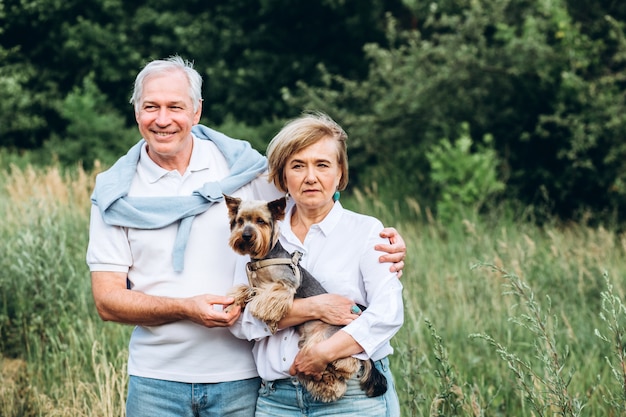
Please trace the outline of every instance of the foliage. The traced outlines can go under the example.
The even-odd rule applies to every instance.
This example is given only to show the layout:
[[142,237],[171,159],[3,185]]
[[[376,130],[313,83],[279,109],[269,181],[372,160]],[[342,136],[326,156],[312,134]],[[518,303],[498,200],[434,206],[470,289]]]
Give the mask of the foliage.
[[[364,43],[382,39],[384,30],[382,17],[385,10],[401,10],[400,0],[376,0],[365,3],[338,1],[306,2],[251,0],[220,2],[163,0],[124,2],[120,0],[69,1],[43,0],[4,0],[0,5],[0,84],[15,87],[0,91],[4,102],[14,105],[2,120],[13,124],[0,123],[9,135],[0,134],[0,146],[15,146],[21,148],[39,148],[52,132],[61,137],[66,136],[66,125],[58,104],[89,77],[106,98],[109,107],[122,113],[128,126],[135,124],[128,100],[134,77],[143,65],[150,60],[178,54],[194,62],[204,79],[205,115],[211,124],[221,124],[230,115],[244,124],[256,125],[275,118],[292,116],[295,112],[280,99],[280,87],[294,85],[297,79],[315,80],[315,64],[325,61],[334,71],[351,76],[362,74],[365,66],[361,48]],[[32,125],[11,126],[21,120],[32,121]]]
[[[15,63],[0,66],[0,139],[0,145],[9,148],[31,148],[37,143],[35,133],[46,126],[46,119],[38,112],[46,100],[46,93],[31,91],[28,86],[36,76],[36,70],[26,63]],[[10,50],[4,50],[0,45],[0,62],[10,62],[17,48]],[[21,141],[17,141],[15,137],[21,137]]]
[[61,137],[56,134],[52,135],[51,139],[45,142],[43,150],[47,155],[55,155],[62,164],[67,166],[79,161],[84,161],[85,168],[92,169],[94,161],[98,160],[108,165],[114,162],[140,139],[136,127],[130,128],[126,127],[123,117],[108,105],[106,97],[97,87],[93,81],[93,74],[83,80],[82,88],[75,88],[64,100],[62,104],[60,114],[68,123],[65,136]]
[[38,162],[37,158],[32,152],[26,151],[9,150],[8,148],[0,148],[0,167],[3,167],[3,170],[8,170],[12,168],[10,167],[17,168],[24,170],[29,166],[34,164]]
[[231,116],[227,116],[222,124],[217,126],[212,126],[217,130],[226,134],[231,137],[244,139],[250,142],[253,147],[260,152],[264,153],[269,140],[282,128],[283,122],[278,120],[267,121],[260,125],[252,126],[237,121]]
[[368,76],[361,81],[347,78],[321,67],[324,84],[319,86],[301,82],[299,91],[289,90],[283,94],[294,106],[324,109],[341,122],[351,136],[353,178],[362,186],[377,180],[382,188],[404,195],[418,196],[425,205],[435,205],[437,191],[429,180],[429,167],[425,156],[440,139],[459,137],[462,123],[469,122],[472,137],[493,137],[495,150],[503,162],[499,169],[499,177],[507,181],[507,196],[529,206],[546,204],[564,218],[574,218],[587,208],[604,220],[615,213],[623,220],[623,213],[617,211],[626,203],[623,185],[625,150],[622,139],[626,133],[626,105],[623,94],[626,44],[623,33],[624,23],[608,17],[601,22],[606,39],[590,38],[572,18],[564,1],[543,0],[536,2],[508,0],[503,2],[445,1],[418,7],[417,2],[411,2],[418,24],[415,30],[403,30],[394,19],[390,19],[386,44],[369,44],[364,48],[370,64]]
[[[461,125],[468,122],[471,138],[479,138],[472,152],[479,148],[484,137],[493,137],[493,147],[500,160],[498,178],[508,185],[503,197],[527,207],[528,214],[542,221],[545,212],[569,219],[590,216],[595,223],[626,219],[626,144],[626,103],[622,93],[626,84],[626,8],[620,1],[518,0],[489,1],[445,0],[434,2],[403,0],[293,2],[285,0],[242,0],[218,2],[160,0],[156,2],[21,0],[4,0],[0,5],[0,147],[21,151],[26,149],[41,150],[46,163],[52,150],[63,163],[91,165],[94,158],[106,160],[128,144],[126,130],[135,125],[128,98],[135,74],[148,60],[178,54],[193,61],[205,80],[203,123],[244,133],[262,150],[274,132],[272,127],[308,108],[325,110],[345,126],[351,138],[351,177],[361,188],[377,182],[381,198],[393,202],[412,197],[424,207],[436,207],[441,188],[432,182],[427,155],[442,139],[462,136]],[[83,119],[102,129],[108,120],[116,133],[83,144],[85,127],[79,127]]]
[[505,294],[517,296],[524,307],[524,311],[520,315],[511,317],[511,322],[529,331],[533,336],[534,341],[535,356],[540,362],[537,367],[527,360],[510,351],[510,349],[495,340],[492,336],[484,334],[470,335],[473,337],[486,340],[492,346],[514,374],[525,399],[530,405],[534,413],[538,416],[549,416],[555,413],[564,416],[580,416],[584,405],[581,401],[570,393],[569,386],[573,376],[573,371],[566,372],[566,367],[564,361],[567,356],[567,346],[563,351],[559,348],[556,337],[556,317],[552,316],[550,298],[547,298],[548,307],[544,313],[541,303],[537,301],[529,285],[514,274],[509,273],[501,268],[494,265],[486,265],[504,276],[507,280]]
[[441,337],[430,320],[426,319],[425,322],[431,333],[431,335],[434,340],[434,349],[433,353],[437,367],[434,372],[438,380],[439,386],[438,393],[432,401],[430,409],[430,416],[435,417],[439,417],[465,415],[472,415],[477,416],[483,414],[482,406],[476,392],[475,392],[468,398],[464,395],[463,390],[458,381],[449,358],[447,350]]
[[[610,368],[616,384],[619,388],[616,392],[610,390],[606,392],[604,399],[616,413],[622,414],[626,413],[626,347],[625,343],[626,331],[626,327],[624,322],[626,318],[626,307],[621,298],[614,292],[614,288],[609,279],[608,274],[605,270],[604,275],[607,290],[602,292],[602,311],[599,315],[604,322],[606,329],[602,331],[598,329],[595,330],[596,335],[604,342],[613,347],[613,354],[605,358]],[[605,335],[607,330],[610,338]]]
[[453,144],[447,139],[443,139],[429,150],[426,155],[431,168],[430,181],[439,188],[439,193],[436,203],[437,213],[440,220],[445,223],[457,217],[461,213],[467,210],[477,213],[495,194],[504,190],[505,186],[496,176],[498,161],[493,149],[488,147],[493,142],[489,136],[483,139],[484,146],[472,152],[473,141],[469,135],[469,130],[466,124],[461,136]]

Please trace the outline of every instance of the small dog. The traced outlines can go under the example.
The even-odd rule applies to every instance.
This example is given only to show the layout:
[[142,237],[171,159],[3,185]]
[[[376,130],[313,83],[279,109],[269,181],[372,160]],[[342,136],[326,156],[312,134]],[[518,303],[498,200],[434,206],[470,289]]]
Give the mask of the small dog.
[[[250,255],[251,259],[247,266],[249,285],[242,285],[235,287],[230,295],[235,298],[234,304],[250,309],[251,314],[266,323],[272,333],[276,332],[279,322],[291,308],[294,297],[303,298],[328,293],[312,275],[299,265],[300,252],[289,254],[278,241],[278,221],[283,219],[285,214],[286,198],[281,198],[270,202],[260,201],[247,201],[224,195],[229,212],[231,234],[229,244],[237,253]],[[319,382],[300,373],[297,378],[315,399],[325,402],[335,401],[343,396],[347,388],[346,381],[363,368],[361,387],[370,398],[385,394],[387,387],[387,380],[375,367],[373,361],[362,361],[349,356],[329,363]],[[313,320],[298,326],[300,349],[305,349],[331,336],[342,327],[327,324],[319,320]]]

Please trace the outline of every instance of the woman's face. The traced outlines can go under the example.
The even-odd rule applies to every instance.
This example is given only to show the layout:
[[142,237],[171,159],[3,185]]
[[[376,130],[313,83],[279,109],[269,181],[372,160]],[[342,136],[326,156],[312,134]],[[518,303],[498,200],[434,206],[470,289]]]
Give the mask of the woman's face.
[[315,210],[333,205],[333,196],[341,178],[341,168],[338,162],[338,152],[336,142],[330,138],[325,138],[305,148],[291,156],[288,160],[284,172],[288,192],[300,208]]

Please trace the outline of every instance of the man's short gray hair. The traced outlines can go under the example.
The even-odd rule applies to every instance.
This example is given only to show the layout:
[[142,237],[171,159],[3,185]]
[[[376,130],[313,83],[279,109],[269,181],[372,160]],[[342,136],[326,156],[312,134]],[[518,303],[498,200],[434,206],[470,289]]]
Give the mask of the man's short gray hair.
[[189,95],[193,103],[193,111],[197,111],[202,100],[202,78],[198,72],[193,68],[193,63],[185,60],[179,56],[175,55],[165,59],[151,61],[140,71],[135,80],[133,91],[129,102],[134,106],[135,113],[139,110],[140,102],[143,92],[143,86],[146,78],[152,75],[178,71],[184,73],[188,80],[189,84]]

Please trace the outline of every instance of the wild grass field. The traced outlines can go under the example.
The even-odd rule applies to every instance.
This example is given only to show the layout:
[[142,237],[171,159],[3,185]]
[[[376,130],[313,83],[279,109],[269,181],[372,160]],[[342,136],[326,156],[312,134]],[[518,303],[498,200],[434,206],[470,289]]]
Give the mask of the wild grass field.
[[[343,200],[347,207],[374,215],[401,231],[409,249],[404,277],[405,325],[392,342],[395,348],[392,364],[404,416],[626,416],[625,306],[626,236],[609,229],[578,224],[534,226],[503,215],[467,218],[460,216],[447,224],[438,224],[417,201],[408,199],[400,204],[381,204],[375,191],[365,190]],[[0,271],[0,416],[122,416],[126,385],[126,350],[130,327],[99,321],[93,305],[88,271],[84,258],[88,235],[89,198],[95,175],[78,168],[67,171],[56,168],[13,167],[0,173]]]

